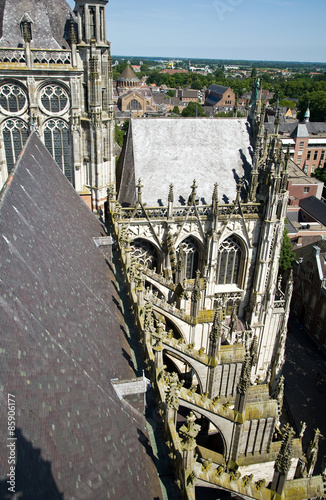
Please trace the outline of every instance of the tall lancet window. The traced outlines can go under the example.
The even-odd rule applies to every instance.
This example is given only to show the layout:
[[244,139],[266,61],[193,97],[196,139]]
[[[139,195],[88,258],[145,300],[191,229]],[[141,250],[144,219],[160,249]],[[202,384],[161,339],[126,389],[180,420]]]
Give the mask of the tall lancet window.
[[187,279],[194,279],[199,265],[199,254],[200,254],[199,250],[198,245],[195,239],[191,237],[187,237],[181,244],[183,248],[185,261],[185,273]]
[[44,140],[45,145],[52,156],[70,182],[73,184],[72,157],[70,135],[68,125],[63,119],[50,119],[45,123]]
[[95,7],[89,7],[90,28],[90,35],[91,39],[96,39],[96,11]]
[[216,274],[216,280],[217,284],[239,284],[239,276],[241,257],[241,247],[236,237],[233,236],[228,238],[220,245],[218,253],[218,260]]
[[3,128],[3,140],[6,159],[8,175],[11,172],[16,162],[21,151],[27,140],[28,136],[28,128],[27,124],[22,120],[17,118],[13,118],[5,121]]
[[101,41],[105,43],[105,20],[104,9],[102,6],[100,9],[100,31]]
[[81,17],[82,35],[82,40],[85,41],[86,41],[86,33],[85,16],[85,8],[83,7],[81,7]]

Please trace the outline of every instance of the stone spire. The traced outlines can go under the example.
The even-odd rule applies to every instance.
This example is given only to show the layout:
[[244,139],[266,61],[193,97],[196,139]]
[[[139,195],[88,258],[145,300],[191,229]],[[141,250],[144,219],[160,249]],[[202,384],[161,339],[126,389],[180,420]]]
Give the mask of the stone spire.
[[308,106],[305,113],[304,118],[304,123],[309,123],[310,121],[310,110],[309,105],[310,107],[310,102],[308,102]]
[[75,28],[75,22],[73,17],[71,13],[70,18],[70,41],[71,45],[76,45],[77,43],[77,38]]
[[169,187],[168,201],[169,203],[173,203],[174,201],[173,184],[171,183]]
[[276,492],[277,494],[281,496],[283,491],[287,475],[290,469],[291,465],[293,442],[294,430],[287,424],[285,424],[281,447],[278,455],[275,462],[274,467],[275,470],[271,486],[271,490]]
[[198,314],[200,306],[201,293],[200,280],[200,272],[201,271],[197,270],[191,297],[191,315],[195,318]]
[[183,246],[181,243],[179,250],[177,258],[176,271],[176,283],[179,283],[183,281],[185,273],[185,255],[184,251]]
[[314,436],[312,440],[310,441],[307,452],[308,470],[308,477],[311,477],[313,474],[317,459],[319,446],[320,432],[321,431],[317,428],[314,432]]
[[140,205],[142,202],[142,189],[143,185],[141,184],[141,180],[139,177],[138,183],[136,187],[137,187],[137,200]]
[[183,436],[182,443],[184,449],[192,450],[195,448],[196,444],[195,438],[196,438],[201,428],[199,424],[195,424],[196,418],[193,412],[192,412],[186,417],[187,421],[187,424],[182,425],[180,429],[180,434]]
[[251,384],[251,357],[247,354],[244,363],[243,361],[242,369],[239,381],[238,388],[238,393],[242,394],[246,394]]
[[217,215],[218,201],[218,185],[219,184],[215,183],[212,197],[212,209],[213,215]]
[[197,186],[195,178],[191,187],[192,191],[189,198],[189,205],[195,204],[196,198],[196,194]]
[[289,471],[291,464],[292,452],[293,442],[294,430],[287,424],[284,428],[284,432],[281,447],[279,453],[275,462],[274,468],[280,473],[286,476]]
[[215,311],[213,323],[209,337],[209,350],[208,355],[213,358],[215,358],[216,357],[219,346],[222,331],[221,326],[222,328],[221,319],[221,311],[219,308]]

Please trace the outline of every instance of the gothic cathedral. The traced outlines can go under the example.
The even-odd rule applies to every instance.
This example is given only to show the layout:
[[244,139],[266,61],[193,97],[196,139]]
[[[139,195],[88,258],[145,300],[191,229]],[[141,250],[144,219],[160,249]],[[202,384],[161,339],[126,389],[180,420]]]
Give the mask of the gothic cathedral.
[[2,139],[0,153],[0,186],[4,183],[14,166],[31,130],[35,129],[67,178],[92,209],[97,210],[105,203],[108,185],[114,180],[112,84],[110,45],[106,38],[106,0],[96,0],[92,2],[77,0],[74,12],[70,11],[68,4],[63,0],[34,1],[28,0],[17,2],[13,0],[1,0],[0,55],[0,123]]

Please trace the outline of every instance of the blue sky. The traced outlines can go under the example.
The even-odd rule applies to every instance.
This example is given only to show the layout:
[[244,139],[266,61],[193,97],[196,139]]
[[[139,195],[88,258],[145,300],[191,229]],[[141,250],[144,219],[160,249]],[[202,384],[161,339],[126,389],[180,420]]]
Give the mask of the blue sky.
[[[112,55],[158,56],[192,58],[273,60],[284,61],[307,61],[326,62],[326,38],[325,34],[326,0],[205,0],[201,3],[197,0],[160,1],[154,0],[110,0],[107,6],[107,37],[111,42]],[[74,0],[67,0],[70,6],[74,6]]]

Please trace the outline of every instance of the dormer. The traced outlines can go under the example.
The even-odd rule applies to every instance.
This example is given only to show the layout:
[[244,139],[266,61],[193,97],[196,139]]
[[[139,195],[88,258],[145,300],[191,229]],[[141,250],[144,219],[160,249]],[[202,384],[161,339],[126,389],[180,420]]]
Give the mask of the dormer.
[[31,18],[28,13],[25,13],[20,22],[20,24],[22,35],[24,41],[30,43],[33,38],[32,26],[33,22]]

